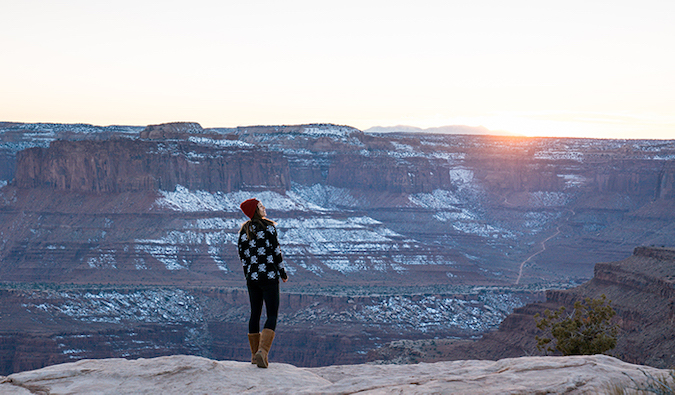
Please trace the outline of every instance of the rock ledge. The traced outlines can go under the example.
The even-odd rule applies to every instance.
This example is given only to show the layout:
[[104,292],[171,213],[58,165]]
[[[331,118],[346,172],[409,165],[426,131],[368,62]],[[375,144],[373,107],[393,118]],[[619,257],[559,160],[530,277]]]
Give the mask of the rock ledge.
[[666,370],[630,364],[605,355],[562,357],[526,357],[489,361],[466,360],[404,365],[347,365],[316,368],[298,368],[289,364],[272,363],[269,369],[259,369],[250,363],[230,361],[216,361],[200,357],[179,355],[149,359],[128,360],[121,359],[84,360],[0,377],[0,394],[83,394],[87,393],[108,394],[200,394],[204,393],[329,394],[398,394],[403,393],[426,394],[438,393],[505,394],[556,393],[576,394],[607,393],[615,386],[625,388],[634,387],[631,377],[638,382],[646,380],[646,373],[653,376],[667,375]]

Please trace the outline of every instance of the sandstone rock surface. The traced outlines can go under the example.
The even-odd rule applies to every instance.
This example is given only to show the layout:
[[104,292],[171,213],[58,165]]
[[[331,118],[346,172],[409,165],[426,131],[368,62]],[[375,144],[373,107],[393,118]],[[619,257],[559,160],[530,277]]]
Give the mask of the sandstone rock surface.
[[630,388],[636,386],[632,379],[639,383],[647,379],[645,373],[654,376],[666,375],[668,371],[630,364],[605,355],[562,357],[526,357],[489,361],[468,360],[409,365],[347,365],[318,368],[298,368],[292,365],[277,363],[271,364],[269,369],[260,369],[246,362],[216,361],[200,357],[179,355],[150,359],[127,360],[123,359],[84,360],[11,375],[0,380],[0,394],[33,394],[37,393],[60,394],[155,394],[254,393],[277,394],[401,394],[463,393],[480,394],[519,394],[542,393],[591,394],[608,393],[613,387]]

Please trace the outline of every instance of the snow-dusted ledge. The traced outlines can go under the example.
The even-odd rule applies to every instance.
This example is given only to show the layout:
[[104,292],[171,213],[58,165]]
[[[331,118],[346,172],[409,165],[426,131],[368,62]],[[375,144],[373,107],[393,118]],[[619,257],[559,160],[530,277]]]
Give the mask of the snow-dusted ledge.
[[608,393],[615,385],[626,388],[634,387],[631,377],[638,382],[646,380],[645,372],[654,376],[665,375],[668,371],[626,363],[605,355],[564,357],[528,357],[505,359],[498,361],[454,361],[408,365],[350,365],[315,368],[298,368],[291,365],[272,362],[268,369],[260,369],[250,363],[230,361],[215,361],[200,357],[179,355],[149,359],[128,360],[120,359],[86,360],[0,377],[0,394],[33,394],[37,393],[60,394],[250,394],[439,394],[521,394],[542,393],[597,394]]

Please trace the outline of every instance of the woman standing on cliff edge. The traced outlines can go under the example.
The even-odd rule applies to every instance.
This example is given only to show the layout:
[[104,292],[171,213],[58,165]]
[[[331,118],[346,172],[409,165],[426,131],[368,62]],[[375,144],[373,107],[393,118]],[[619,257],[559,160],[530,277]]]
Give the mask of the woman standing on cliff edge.
[[[268,355],[275,333],[279,304],[279,277],[285,282],[289,279],[282,264],[283,260],[278,240],[275,222],[266,218],[266,211],[264,205],[256,199],[249,199],[240,204],[241,211],[250,219],[243,224],[239,232],[238,243],[238,251],[246,279],[251,308],[248,337],[252,355],[252,362],[261,368],[268,368]],[[260,334],[260,319],[262,311],[263,301],[266,307],[267,319]]]

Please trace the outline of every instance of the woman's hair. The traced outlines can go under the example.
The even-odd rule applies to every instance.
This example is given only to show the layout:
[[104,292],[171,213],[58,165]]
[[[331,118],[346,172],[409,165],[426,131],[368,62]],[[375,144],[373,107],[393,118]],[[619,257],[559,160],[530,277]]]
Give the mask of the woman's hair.
[[258,207],[256,207],[255,213],[251,219],[243,223],[240,230],[243,229],[246,233],[249,240],[253,238],[253,233],[251,230],[251,225],[255,223],[258,224],[264,228],[268,225],[276,226],[278,224],[274,221],[270,220],[267,218],[262,216]]

